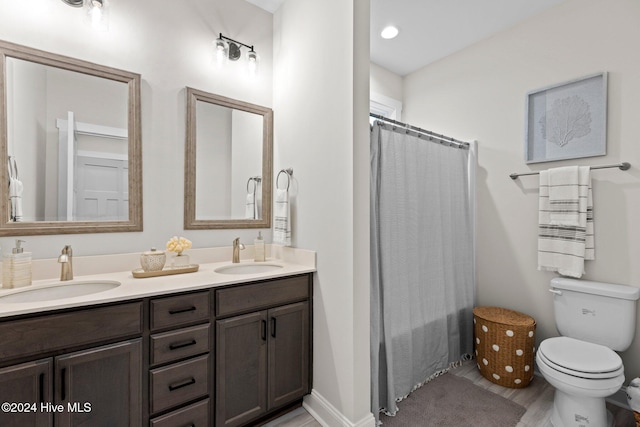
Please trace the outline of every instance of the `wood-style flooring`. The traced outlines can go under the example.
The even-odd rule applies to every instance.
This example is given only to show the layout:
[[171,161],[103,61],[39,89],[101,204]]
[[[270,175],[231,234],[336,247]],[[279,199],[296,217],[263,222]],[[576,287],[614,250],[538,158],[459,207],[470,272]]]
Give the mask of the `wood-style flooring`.
[[[451,370],[450,373],[469,379],[478,386],[488,390],[524,406],[527,410],[516,427],[550,427],[550,416],[553,403],[553,387],[546,382],[543,377],[537,375],[528,387],[520,389],[512,389],[503,387],[490,382],[480,375],[474,360],[466,363],[461,367]],[[323,426],[301,407],[292,412],[267,424],[266,427],[321,427]],[[607,403],[608,408],[615,417],[615,427],[636,427],[634,416],[629,410]],[[400,411],[397,416],[402,417],[402,412]]]

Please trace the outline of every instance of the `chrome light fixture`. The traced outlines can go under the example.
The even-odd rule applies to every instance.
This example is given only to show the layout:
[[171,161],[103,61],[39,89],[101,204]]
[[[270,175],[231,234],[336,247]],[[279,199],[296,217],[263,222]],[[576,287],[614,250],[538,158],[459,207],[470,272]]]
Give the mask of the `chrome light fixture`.
[[247,56],[246,54],[249,72],[253,74],[256,72],[259,58],[253,46],[248,45],[227,37],[220,33],[218,38],[214,41],[216,52],[216,58],[218,65],[222,65],[226,60],[235,61],[239,60],[242,56],[242,52],[241,48],[243,47],[248,49]]

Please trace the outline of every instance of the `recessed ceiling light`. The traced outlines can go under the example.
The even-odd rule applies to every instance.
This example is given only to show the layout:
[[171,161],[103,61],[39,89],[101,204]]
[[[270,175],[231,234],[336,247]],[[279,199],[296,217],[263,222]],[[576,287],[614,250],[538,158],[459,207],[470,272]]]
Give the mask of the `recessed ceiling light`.
[[385,39],[392,39],[396,37],[398,35],[399,31],[395,26],[388,26],[383,29],[381,33],[381,37]]

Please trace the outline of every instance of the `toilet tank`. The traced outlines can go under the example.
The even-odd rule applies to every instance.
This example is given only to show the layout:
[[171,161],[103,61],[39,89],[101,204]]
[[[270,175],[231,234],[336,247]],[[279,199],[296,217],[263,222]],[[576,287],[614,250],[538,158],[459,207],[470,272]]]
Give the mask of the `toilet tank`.
[[635,335],[636,315],[636,302],[640,296],[640,288],[623,285],[579,280],[559,277],[551,280],[551,290],[554,294],[554,311],[557,329],[561,335],[603,345],[617,351],[624,351],[629,347]]

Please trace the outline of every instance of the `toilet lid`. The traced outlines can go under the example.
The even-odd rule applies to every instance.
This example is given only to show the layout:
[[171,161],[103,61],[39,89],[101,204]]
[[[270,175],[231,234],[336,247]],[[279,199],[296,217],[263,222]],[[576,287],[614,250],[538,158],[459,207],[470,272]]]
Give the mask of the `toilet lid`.
[[619,355],[607,347],[601,345],[578,340],[567,337],[557,337],[544,340],[539,347],[538,352],[542,354],[547,361],[564,369],[561,370],[571,371],[579,375],[580,373],[592,376],[595,374],[615,373],[623,368],[622,361]]

